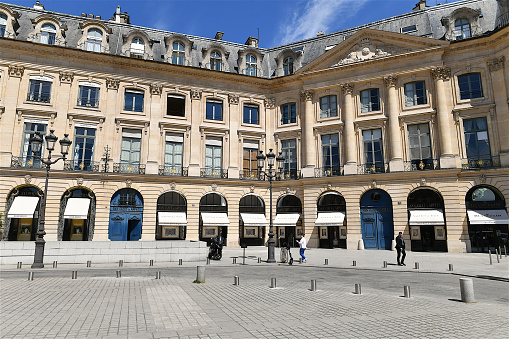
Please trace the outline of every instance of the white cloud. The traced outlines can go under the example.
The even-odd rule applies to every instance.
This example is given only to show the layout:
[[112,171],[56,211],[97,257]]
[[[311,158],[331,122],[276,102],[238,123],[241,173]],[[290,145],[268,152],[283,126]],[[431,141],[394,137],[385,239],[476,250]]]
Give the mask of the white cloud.
[[290,19],[283,23],[279,30],[276,40],[278,40],[276,44],[280,45],[309,38],[316,36],[317,32],[324,31],[329,34],[330,26],[338,27],[337,22],[349,17],[356,15],[359,10],[368,0],[311,0],[306,3],[304,8],[296,6],[290,16]]

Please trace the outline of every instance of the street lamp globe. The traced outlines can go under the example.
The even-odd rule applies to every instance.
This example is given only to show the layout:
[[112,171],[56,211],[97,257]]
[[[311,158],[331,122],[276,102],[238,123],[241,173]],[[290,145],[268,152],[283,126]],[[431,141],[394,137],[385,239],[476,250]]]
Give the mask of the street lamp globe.
[[277,158],[276,159],[278,166],[279,171],[282,172],[284,167],[285,158],[282,153],[283,152],[279,152],[279,154]]
[[64,134],[64,138],[59,141],[59,142],[61,146],[61,153],[65,158],[68,153],[69,153],[69,149],[72,143],[72,141],[68,138],[68,134]]
[[274,165],[275,157],[276,157],[272,150],[273,149],[269,149],[269,153],[267,153],[268,165],[269,168],[272,168]]
[[30,138],[30,143],[31,151],[35,154],[39,153],[41,150],[43,140],[41,136],[40,137],[40,132],[35,132],[34,136]]
[[262,170],[264,166],[264,164],[266,157],[267,156],[263,155],[263,151],[260,150],[259,153],[256,158],[257,160],[257,165],[260,171],[261,170]]
[[52,152],[58,139],[59,138],[54,135],[54,130],[50,130],[50,134],[45,137],[47,149],[50,152]]

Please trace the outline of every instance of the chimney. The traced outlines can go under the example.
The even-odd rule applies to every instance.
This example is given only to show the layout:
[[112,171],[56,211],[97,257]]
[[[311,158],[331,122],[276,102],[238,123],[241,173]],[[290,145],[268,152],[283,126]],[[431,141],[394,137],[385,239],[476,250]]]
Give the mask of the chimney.
[[118,23],[125,23],[130,24],[130,18],[127,12],[121,13],[121,10],[120,5],[118,5],[115,13],[114,14],[114,21]]
[[220,32],[219,30],[216,34],[214,39],[218,40],[222,40],[224,33],[225,32]]
[[415,6],[413,9],[413,11],[417,11],[422,10],[428,7],[430,7],[426,5],[426,0],[419,0],[419,1]]
[[38,1],[36,1],[36,2],[33,6],[34,9],[39,10],[45,10],[44,5],[42,4]]
[[246,40],[245,45],[251,46],[254,47],[258,47],[258,39],[251,36],[248,36],[250,37]]
[[316,36],[321,36],[325,35],[325,32],[323,31],[319,31],[321,32],[318,32]]

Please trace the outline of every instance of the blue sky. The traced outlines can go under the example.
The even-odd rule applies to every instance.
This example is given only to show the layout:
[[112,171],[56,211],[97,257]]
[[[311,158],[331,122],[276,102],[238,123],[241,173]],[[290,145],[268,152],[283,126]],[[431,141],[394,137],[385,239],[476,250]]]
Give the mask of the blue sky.
[[[257,36],[259,27],[260,47],[267,48],[315,36],[318,31],[329,33],[356,26],[411,11],[419,0],[216,0],[84,0],[40,0],[46,10],[76,15],[83,13],[99,15],[104,19],[111,18],[116,9],[117,5],[121,5],[121,11],[130,14],[131,24],[198,36],[213,38],[218,30],[224,32],[223,40],[244,44],[249,36]],[[35,0],[7,0],[6,2],[29,7],[33,6]],[[429,7],[448,0],[427,0]]]

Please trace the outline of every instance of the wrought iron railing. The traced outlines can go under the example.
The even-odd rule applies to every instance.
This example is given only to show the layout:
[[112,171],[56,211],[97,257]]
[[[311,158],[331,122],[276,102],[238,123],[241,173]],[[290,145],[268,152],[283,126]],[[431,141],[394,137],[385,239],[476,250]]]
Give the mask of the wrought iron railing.
[[100,172],[104,172],[104,164],[100,162],[96,162],[87,160],[82,161],[78,160],[65,160],[64,165],[64,170],[71,171],[85,171]]
[[282,174],[282,175],[278,173],[276,180],[297,180],[302,178],[302,175],[300,170],[292,169],[294,170],[284,170]]
[[206,168],[201,168],[200,171],[200,177],[214,178],[218,178],[227,179],[228,177],[228,170],[224,169]]
[[435,170],[440,168],[438,159],[423,159],[419,160],[405,161],[404,166],[404,171],[409,171],[430,170]]
[[113,172],[116,173],[120,173],[141,174],[145,174],[145,170],[146,166],[145,164],[140,164],[120,163],[114,163],[113,166]]
[[77,102],[77,106],[85,107],[98,108],[99,104],[99,100],[97,99],[86,99],[78,98]]
[[500,157],[498,156],[493,156],[489,157],[476,159],[468,158],[470,159],[462,159],[462,169],[471,169],[492,168],[496,168],[501,167],[500,161]]
[[376,163],[372,164],[364,164],[358,165],[358,174],[368,174],[383,173],[387,173],[388,171],[388,164],[380,163]]
[[188,176],[188,167],[177,166],[161,165],[159,167],[159,175],[170,176]]
[[258,175],[258,170],[240,170],[239,173],[239,178],[242,180],[263,180],[265,179],[264,176],[260,177],[259,173]]
[[29,92],[27,95],[27,101],[34,102],[50,103],[50,95],[48,94],[41,94],[37,92]]
[[506,13],[501,15],[496,19],[496,29],[501,28],[509,25],[509,12]]
[[11,159],[11,168],[30,168],[39,169],[43,167],[43,165],[40,160],[40,159],[30,156],[24,157],[20,157],[12,156]]
[[339,166],[341,167],[329,167],[315,168],[315,177],[324,177],[339,176],[344,175],[344,171],[343,167]]

